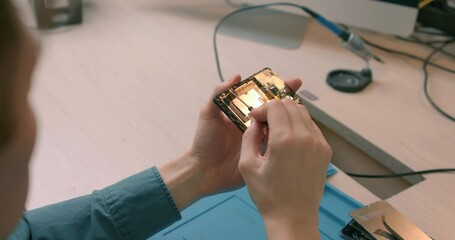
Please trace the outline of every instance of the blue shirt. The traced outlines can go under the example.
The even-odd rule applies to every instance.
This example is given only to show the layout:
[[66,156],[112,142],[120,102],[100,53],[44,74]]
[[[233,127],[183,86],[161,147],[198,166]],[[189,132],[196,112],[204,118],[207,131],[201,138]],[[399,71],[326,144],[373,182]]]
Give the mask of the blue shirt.
[[123,180],[113,185],[98,191],[94,191],[91,195],[84,196],[25,212],[22,218],[8,239],[26,240],[31,239],[146,239],[181,218],[180,213],[171,196],[156,167],[153,167]]

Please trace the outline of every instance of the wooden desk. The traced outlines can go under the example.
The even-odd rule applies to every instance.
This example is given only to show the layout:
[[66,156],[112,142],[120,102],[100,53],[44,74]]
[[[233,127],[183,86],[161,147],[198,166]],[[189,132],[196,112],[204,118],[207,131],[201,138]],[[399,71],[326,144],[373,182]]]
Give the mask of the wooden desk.
[[[174,2],[170,1],[112,1],[88,1],[84,3],[84,21],[82,25],[40,34],[43,47],[39,66],[36,70],[32,98],[38,117],[40,131],[31,171],[31,187],[27,207],[33,208],[85,194],[113,183],[143,169],[176,157],[190,146],[197,120],[199,110],[218,81],[212,45],[213,30],[218,20],[233,9],[221,1],[199,0]],[[420,64],[407,59],[381,53],[386,65],[372,64],[375,82],[359,94],[345,94],[334,91],[325,84],[326,72],[336,68],[361,69],[364,65],[361,60],[340,46],[337,39],[316,24],[310,24],[301,48],[285,49],[221,35],[218,43],[225,78],[237,73],[247,76],[268,65],[286,79],[296,75],[304,80],[303,88],[319,98],[315,101],[305,100],[315,118],[376,159],[398,171],[408,168],[416,170],[440,167],[453,167],[455,128],[453,124],[436,113],[425,100],[422,90],[422,73]],[[455,230],[448,227],[455,213],[455,192],[453,175],[435,175],[389,199],[391,203],[435,239],[449,239],[455,234]],[[453,94],[455,87],[452,75],[431,69],[431,92],[442,106],[454,115]],[[342,190],[366,204],[378,200],[375,196],[341,172],[329,180]],[[427,52],[422,48],[412,47],[387,37],[369,33],[369,38],[421,54]]]

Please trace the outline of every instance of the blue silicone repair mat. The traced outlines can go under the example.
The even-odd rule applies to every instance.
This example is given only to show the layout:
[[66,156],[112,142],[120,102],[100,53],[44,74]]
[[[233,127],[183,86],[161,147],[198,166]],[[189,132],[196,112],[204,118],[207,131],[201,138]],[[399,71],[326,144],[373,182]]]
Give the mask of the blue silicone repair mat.
[[[250,197],[245,187],[235,191],[216,195],[202,199],[186,209],[182,213],[182,219],[158,233],[148,240],[239,240],[243,239],[254,240],[263,240],[267,239],[262,219]],[[319,230],[321,234],[321,238],[325,240],[340,239],[339,232],[351,219],[349,212],[354,209],[361,207],[362,205],[334,187],[330,184],[326,184],[324,193],[319,212]],[[330,166],[326,175],[333,175],[337,171]]]

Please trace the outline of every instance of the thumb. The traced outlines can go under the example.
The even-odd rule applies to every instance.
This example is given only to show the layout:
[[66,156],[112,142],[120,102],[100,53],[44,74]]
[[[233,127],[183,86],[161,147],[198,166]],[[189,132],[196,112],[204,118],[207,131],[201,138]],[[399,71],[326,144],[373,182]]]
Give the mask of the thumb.
[[251,124],[243,134],[241,151],[241,155],[239,163],[239,170],[243,173],[251,171],[255,169],[261,162],[259,158],[261,147],[261,125],[256,119],[252,118],[251,120]]
[[207,102],[205,107],[204,108],[204,114],[208,117],[214,117],[212,118],[219,116],[221,112],[220,110],[213,102],[214,97],[233,86],[241,81],[241,77],[240,75],[236,75],[228,81],[227,82],[223,82],[217,85],[213,90],[210,96],[210,98]]

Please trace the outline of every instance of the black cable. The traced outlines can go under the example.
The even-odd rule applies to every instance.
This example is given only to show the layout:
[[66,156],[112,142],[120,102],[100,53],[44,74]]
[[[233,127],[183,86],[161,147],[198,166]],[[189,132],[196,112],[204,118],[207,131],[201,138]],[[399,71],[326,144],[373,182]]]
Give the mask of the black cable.
[[[439,41],[436,40],[432,41],[423,41],[420,39],[416,37],[413,38],[418,41],[419,41],[423,44],[424,44],[429,47],[433,49],[434,49],[438,48],[434,45],[439,43],[443,43],[445,42],[441,40]],[[445,50],[441,49],[440,52],[453,59],[455,59],[455,54],[453,54]],[[455,38],[450,38],[452,39],[451,40],[455,40]],[[446,40],[450,40],[450,39],[446,39]]]
[[[404,52],[397,50],[385,47],[362,37],[361,37],[363,41],[369,45],[370,46],[376,48],[385,52],[391,53],[408,57],[412,59],[424,62],[425,60],[424,58],[414,55],[410,53]],[[451,73],[455,73],[455,69],[451,69],[447,67],[434,63],[430,61],[429,64],[430,65],[440,69]],[[443,43],[450,42],[454,40],[454,38],[451,38],[446,40],[438,41],[439,43]],[[346,30],[350,29],[346,26],[347,25],[342,24],[338,24]]]
[[391,233],[395,240],[404,240],[404,238],[400,236],[400,234],[396,231],[386,222],[385,215],[382,215],[381,220],[385,228]]
[[[397,50],[384,47],[378,44],[374,43],[369,40],[368,40],[363,37],[362,38],[366,43],[372,47],[379,49],[386,52],[404,56],[409,57],[409,58],[423,62],[425,62],[425,59],[415,55]],[[451,69],[441,65],[431,62],[430,62],[427,64],[432,66],[451,73],[455,73],[455,69]],[[453,39],[452,39],[444,42],[444,43],[453,41]]]
[[[434,49],[438,48],[434,45],[440,43],[444,43],[448,41],[448,40],[452,40],[455,38],[450,39],[438,40],[424,41],[416,37],[412,37],[412,39],[396,36],[394,37],[400,40],[417,44],[429,47],[430,48]],[[455,59],[455,54],[453,54],[449,52],[444,50],[440,50],[440,52],[453,59]]]
[[448,173],[455,172],[455,168],[444,168],[440,169],[432,169],[419,171],[390,174],[376,174],[378,175],[372,174],[361,174],[357,173],[345,172],[348,176],[359,178],[395,178],[408,176],[417,175],[433,174],[440,173]]
[[430,61],[433,56],[440,51],[449,44],[455,42],[454,38],[440,42],[443,44],[438,47],[435,47],[433,51],[429,55],[428,57],[424,58],[419,57],[409,53],[387,48],[379,45],[363,38],[366,43],[371,46],[379,49],[386,52],[392,53],[409,57],[413,59],[418,60],[423,62],[424,80],[424,92],[425,96],[432,106],[440,113],[451,121],[455,121],[455,117],[449,114],[436,104],[430,95],[428,91],[428,70],[427,68],[429,64],[440,69],[451,73],[455,73],[455,70],[436,64]]
[[[213,42],[217,69],[221,82],[224,82],[220,65],[219,56],[217,46],[217,34],[220,27],[225,20],[234,15],[238,14],[242,12],[251,10],[255,9],[266,8],[276,6],[286,6],[299,8],[308,14],[312,17],[318,20],[320,23],[333,32],[335,32],[340,38],[344,40],[349,37],[349,33],[344,31],[334,24],[327,20],[317,13],[310,9],[302,5],[297,4],[293,3],[283,2],[278,2],[276,3],[271,3],[267,4],[255,5],[251,6],[247,5],[228,14],[223,17],[218,23],[215,28],[213,38]],[[230,4],[230,0],[225,3]]]
[[418,38],[414,36],[411,36],[412,39],[404,37],[398,36],[399,35],[394,35],[395,38],[405,41],[409,42],[422,44],[424,45],[440,43],[443,43],[449,40],[453,39],[455,38],[448,38],[441,40],[433,40],[425,41]]
[[288,3],[282,2],[284,3],[273,3],[260,5],[248,6],[243,7],[224,16],[218,23],[215,28],[213,37],[213,41],[215,56],[218,74],[222,83],[223,82],[225,81],[222,75],[222,73],[220,65],[219,56],[217,46],[217,34],[220,27],[225,20],[232,16],[240,13],[246,11],[274,6],[287,6],[296,7],[301,9],[305,11],[311,15],[313,12],[303,6],[296,4],[292,3]]
[[453,36],[449,34],[444,32],[437,32],[427,31],[420,29],[417,28],[415,31],[419,33],[435,36],[443,36],[448,37]]
[[[447,118],[453,121],[455,121],[455,117],[449,114],[443,110],[436,104],[431,96],[428,91],[428,62],[429,64],[431,58],[438,52],[444,53],[445,54],[452,58],[455,58],[455,55],[452,54],[447,52],[443,51],[443,48],[449,44],[455,42],[455,39],[447,40],[441,45],[442,46],[436,47],[431,44],[421,42],[420,43],[418,39],[414,42],[424,44],[432,48],[433,48],[433,50],[429,56],[425,59],[423,67],[424,75],[423,89],[424,89],[425,96],[430,103],[436,110]],[[414,40],[408,39],[403,39],[399,38],[399,39],[412,42]]]
[[455,122],[455,117],[446,112],[441,108],[437,105],[431,97],[428,91],[428,71],[427,67],[430,62],[430,59],[437,53],[449,44],[455,42],[455,40],[451,40],[451,41],[445,43],[440,46],[432,51],[430,55],[426,58],[423,65],[424,77],[424,92],[427,99],[434,108],[440,113],[447,118]]

